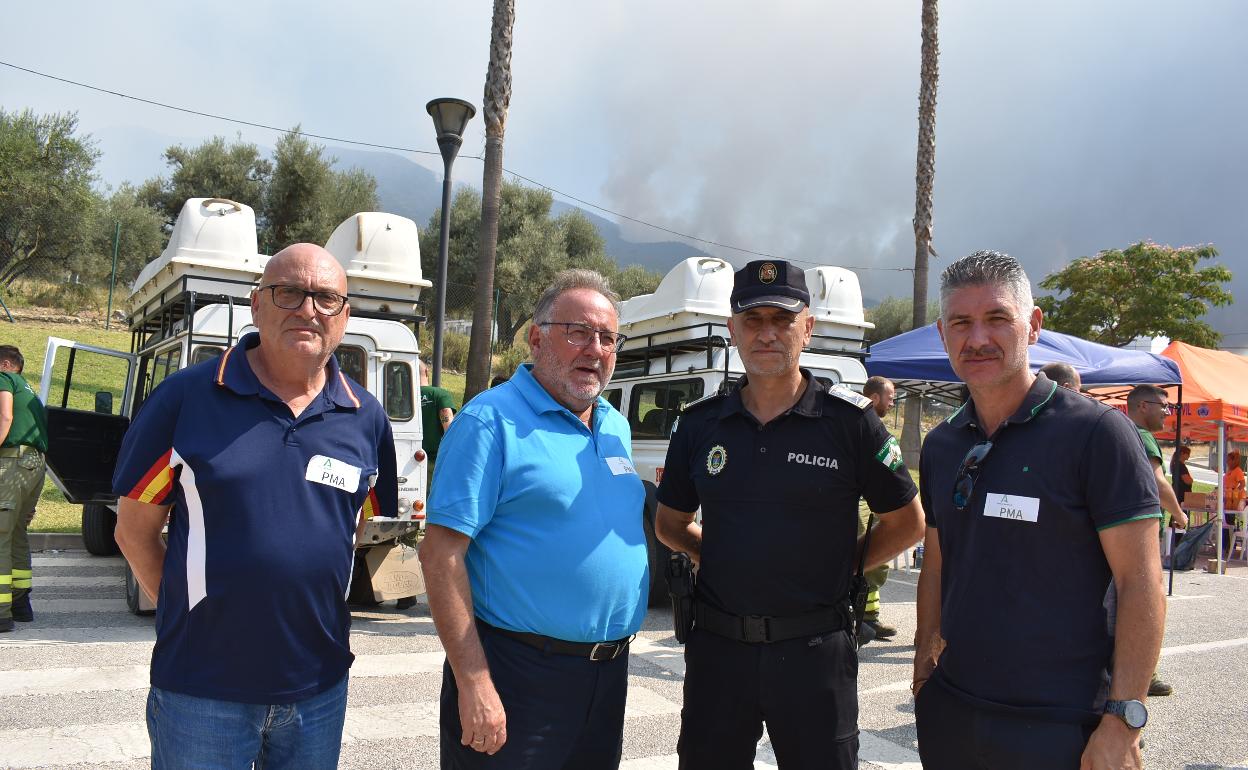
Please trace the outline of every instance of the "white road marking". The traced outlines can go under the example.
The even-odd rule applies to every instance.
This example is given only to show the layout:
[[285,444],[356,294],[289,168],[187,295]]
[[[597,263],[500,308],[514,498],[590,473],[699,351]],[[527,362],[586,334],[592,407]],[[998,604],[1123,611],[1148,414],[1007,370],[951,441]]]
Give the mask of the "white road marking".
[[1214,650],[1238,647],[1248,645],[1248,637],[1168,647],[1161,649],[1161,656],[1184,655],[1194,653],[1200,653]]
[[36,607],[39,600],[38,589],[44,587],[111,587],[124,588],[125,583],[123,575],[79,577],[75,576],[40,576],[36,567],[34,581],[36,592],[31,596],[36,602]]
[[[150,747],[145,721],[118,724],[31,728],[0,731],[0,746],[4,747],[5,767],[22,768],[83,763],[98,764],[139,759],[149,755]],[[437,737],[439,702],[431,701],[348,708],[343,737],[344,742],[382,740],[409,737]],[[643,687],[630,689],[625,718],[678,714],[681,707],[649,689]],[[376,659],[374,668],[411,658],[428,658],[432,653],[362,656]],[[146,667],[115,667],[112,674],[117,681],[134,676],[137,669]],[[4,689],[6,695],[23,694]],[[0,688],[5,688],[6,682],[0,678]],[[48,675],[50,671],[44,670],[35,674]],[[101,687],[97,689],[127,689],[114,687]],[[437,653],[440,668],[441,653]],[[102,669],[95,669],[97,677]],[[387,670],[389,676],[396,672]]]
[[84,555],[71,556],[40,554],[32,554],[32,563],[35,568],[44,567],[115,567],[119,569],[124,569],[125,561],[121,556],[103,557]]

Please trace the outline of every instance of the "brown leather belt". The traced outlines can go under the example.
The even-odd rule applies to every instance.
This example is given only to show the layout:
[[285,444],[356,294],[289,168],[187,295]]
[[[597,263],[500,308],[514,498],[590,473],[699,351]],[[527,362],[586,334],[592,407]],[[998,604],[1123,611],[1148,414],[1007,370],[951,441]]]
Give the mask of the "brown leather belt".
[[477,618],[477,623],[487,629],[548,653],[587,658],[592,661],[612,661],[628,648],[634,636],[612,641],[596,642],[571,642],[533,633],[516,631],[493,626]]

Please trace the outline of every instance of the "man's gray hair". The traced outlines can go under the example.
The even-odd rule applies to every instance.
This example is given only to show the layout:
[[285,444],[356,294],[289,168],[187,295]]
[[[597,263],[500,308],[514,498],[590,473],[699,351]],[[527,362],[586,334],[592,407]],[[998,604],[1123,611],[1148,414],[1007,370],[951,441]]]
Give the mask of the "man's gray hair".
[[1030,313],[1034,306],[1030,282],[1020,263],[1009,255],[997,251],[986,250],[973,253],[950,264],[941,275],[941,314],[943,319],[947,306],[947,300],[954,291],[968,286],[997,285],[1008,289],[1024,314]]
[[611,289],[609,282],[605,277],[593,270],[577,268],[560,271],[554,278],[551,284],[538,299],[533,312],[533,321],[535,325],[552,321],[553,308],[558,298],[564,293],[571,290],[584,289],[595,291],[610,301],[617,314],[619,313],[619,295]]

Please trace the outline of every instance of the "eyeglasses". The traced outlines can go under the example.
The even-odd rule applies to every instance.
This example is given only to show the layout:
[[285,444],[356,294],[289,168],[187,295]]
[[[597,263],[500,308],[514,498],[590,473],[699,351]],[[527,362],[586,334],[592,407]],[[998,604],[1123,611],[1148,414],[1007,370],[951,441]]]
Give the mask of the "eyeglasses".
[[574,347],[582,348],[588,346],[596,336],[603,351],[612,352],[618,349],[627,339],[626,335],[594,328],[580,323],[564,322],[540,322],[538,326],[564,326],[566,340]]
[[307,290],[293,286],[278,284],[273,284],[260,287],[261,290],[268,289],[271,293],[274,304],[281,309],[294,310],[301,308],[306,298],[311,296],[314,309],[323,316],[335,316],[341,313],[348,301],[348,297],[332,292]]
[[1163,412],[1169,414],[1172,410],[1172,405],[1167,402],[1153,401],[1146,400],[1141,403],[1155,404],[1161,407]]
[[959,510],[964,510],[970,501],[981,464],[992,449],[993,443],[988,439],[973,446],[963,459],[958,471],[953,492],[953,500],[955,507]]

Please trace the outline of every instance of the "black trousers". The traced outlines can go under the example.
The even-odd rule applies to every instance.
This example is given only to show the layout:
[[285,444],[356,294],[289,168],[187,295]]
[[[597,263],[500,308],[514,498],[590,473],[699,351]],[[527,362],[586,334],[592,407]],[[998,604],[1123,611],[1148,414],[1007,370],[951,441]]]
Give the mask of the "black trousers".
[[915,707],[919,752],[924,770],[1078,770],[1081,756],[1095,726],[1064,722],[1038,720],[978,708],[953,695],[936,680],[929,680],[919,692]]
[[462,731],[458,708],[458,690],[450,665],[445,663],[440,703],[440,753],[442,770],[614,770],[620,765],[629,655],[623,653],[613,660],[596,662],[583,658],[543,652],[477,624],[493,681],[506,712],[507,742],[493,757],[461,744]]
[[695,627],[685,645],[686,668],[681,732],[678,746],[680,770],[753,770],[757,743],[765,724],[781,770],[857,770],[858,742],[856,685],[858,665],[856,647],[849,632],[842,629],[819,636],[765,644],[740,643]]

